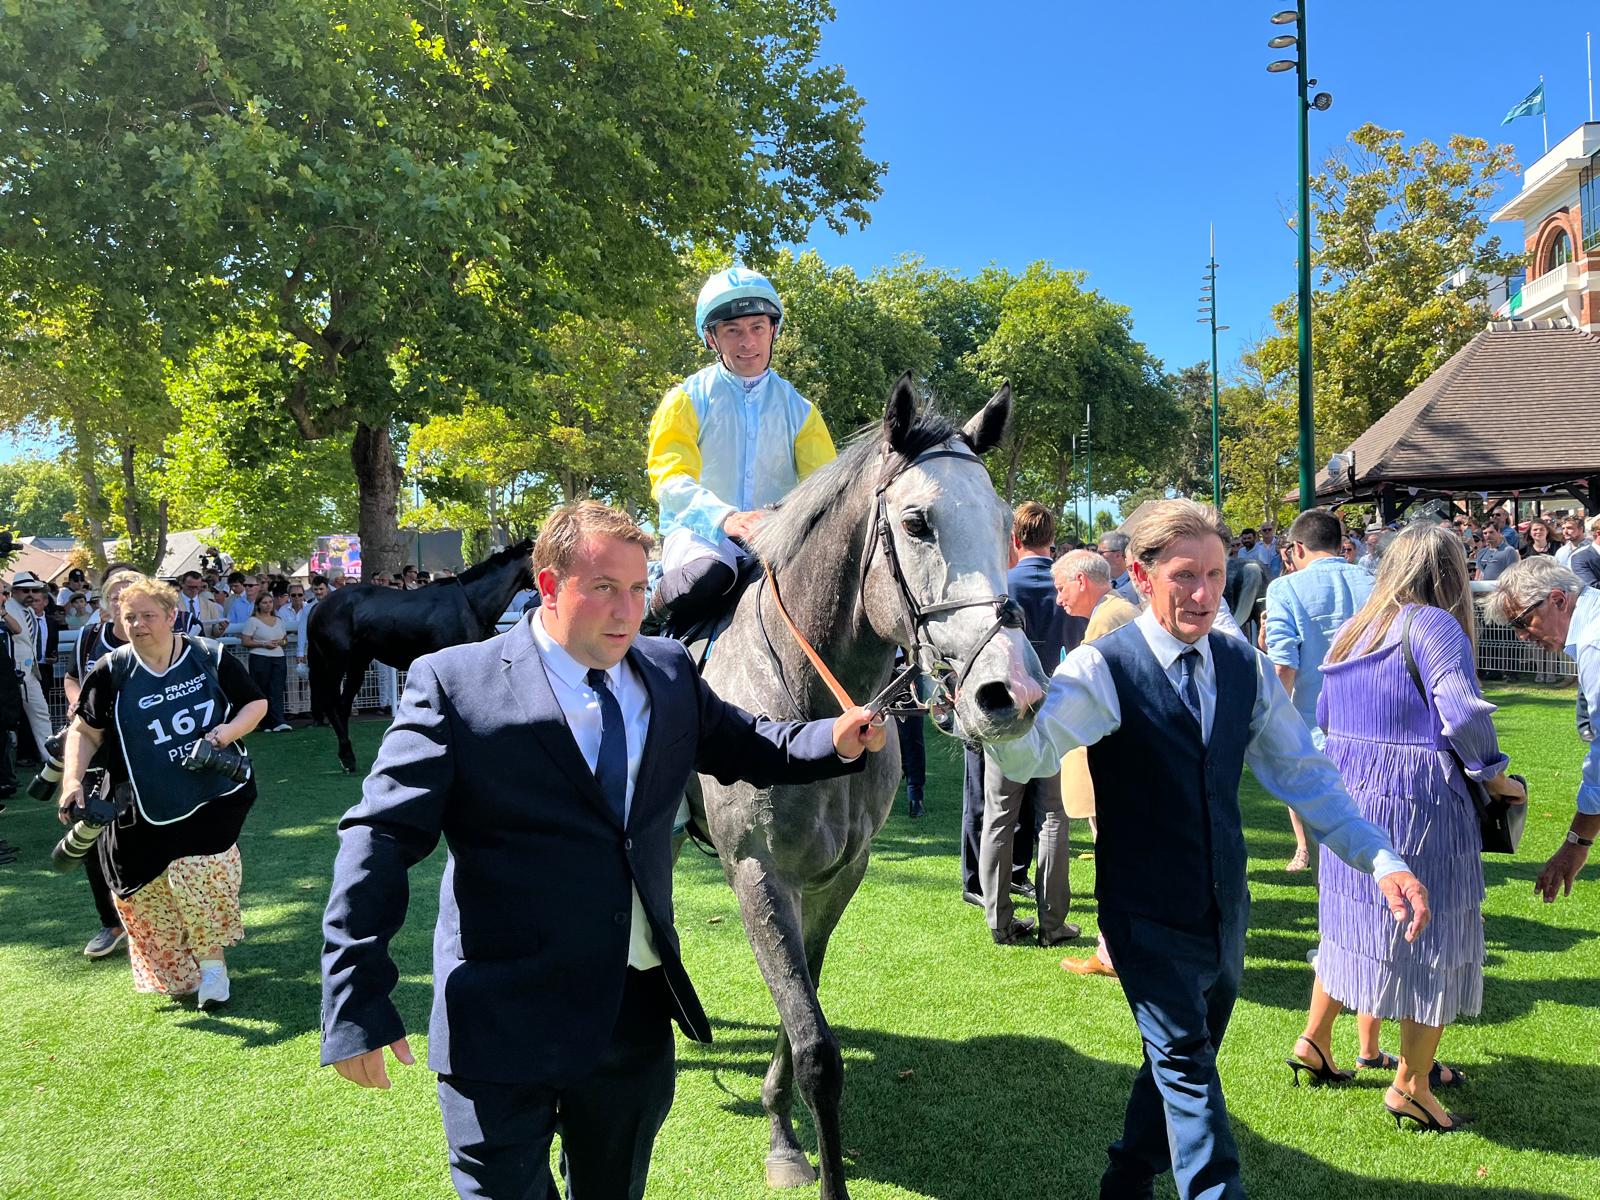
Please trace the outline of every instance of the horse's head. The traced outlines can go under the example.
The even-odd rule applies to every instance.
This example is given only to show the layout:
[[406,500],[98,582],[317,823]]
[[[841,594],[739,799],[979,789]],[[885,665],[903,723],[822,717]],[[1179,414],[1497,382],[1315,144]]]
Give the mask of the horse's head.
[[862,591],[867,619],[880,636],[916,649],[936,700],[954,701],[954,717],[963,736],[982,741],[1012,739],[1028,731],[1048,679],[1024,634],[1016,609],[1000,603],[1007,590],[1007,551],[1012,513],[995,491],[980,457],[1001,441],[1010,417],[1010,389],[1005,385],[960,432],[934,418],[918,415],[917,398],[907,375],[902,377],[891,392],[883,422],[876,510],[869,536],[869,564]]

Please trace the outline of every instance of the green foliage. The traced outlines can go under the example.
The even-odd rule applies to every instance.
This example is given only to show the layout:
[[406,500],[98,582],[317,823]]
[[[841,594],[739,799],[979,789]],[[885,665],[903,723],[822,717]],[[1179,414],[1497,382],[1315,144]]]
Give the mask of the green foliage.
[[925,377],[936,361],[939,348],[934,334],[924,324],[916,290],[886,273],[863,282],[849,266],[827,267],[813,250],[797,257],[785,252],[771,266],[770,277],[784,302],[785,318],[773,359],[779,372],[820,409],[836,437],[881,419],[893,381],[906,370]]
[[1298,480],[1298,395],[1292,383],[1262,377],[1253,352],[1245,354],[1237,380],[1219,393],[1223,433],[1220,445],[1223,479],[1223,514],[1234,530],[1257,525],[1270,515],[1280,527],[1286,527],[1296,508],[1282,499]]
[[583,497],[599,497],[639,514],[651,505],[643,463],[650,414],[667,388],[695,365],[693,344],[683,336],[681,314],[666,307],[643,322],[567,317],[542,339],[540,361],[499,405],[473,400],[458,413],[440,414],[411,430],[406,470],[421,483],[426,500],[406,521],[416,527],[489,531],[507,541],[532,533],[552,506]]
[[66,516],[77,501],[72,472],[57,459],[23,458],[0,464],[0,529],[23,535],[55,537],[68,536],[70,532]]
[[1008,442],[989,462],[1008,503],[1032,497],[1061,512],[1074,492],[1072,434],[1083,428],[1091,407],[1095,473],[1093,492],[1101,497],[1122,489],[1153,460],[1163,459],[1180,435],[1181,417],[1157,360],[1133,337],[1130,310],[1084,288],[1084,273],[1056,270],[1039,261],[1010,283],[1000,299],[998,322],[993,333],[970,357],[992,386],[1009,379],[1016,399]]
[[882,168],[861,154],[861,102],[837,68],[817,63],[820,28],[832,9],[817,0],[738,0],[695,7],[665,0],[576,0],[560,6],[463,0],[421,7],[392,0],[310,7],[296,0],[95,2],[16,6],[0,33],[0,222],[9,288],[97,287],[108,319],[159,311],[167,352],[210,336],[208,317],[269,324],[302,344],[280,398],[304,438],[321,439],[363,426],[355,465],[365,497],[360,516],[369,559],[384,568],[399,549],[391,511],[398,480],[388,431],[520,384],[541,330],[563,314],[633,313],[676,275],[678,248],[687,240],[741,245],[755,255],[805,236],[813,221],[863,223]]
[[166,441],[161,495],[168,501],[170,522],[174,529],[216,528],[213,543],[239,563],[290,562],[307,556],[317,536],[354,525],[356,496],[349,470],[349,434],[308,443],[303,439],[277,401],[284,387],[293,349],[287,338],[266,330],[226,329],[171,370],[167,386],[182,415],[180,428]]
[[[1350,134],[1350,148],[1334,153],[1311,182],[1316,243],[1312,259],[1319,291],[1314,295],[1312,325],[1319,468],[1329,452],[1344,448],[1482,328],[1489,315],[1486,299],[1488,280],[1514,270],[1520,256],[1503,253],[1498,237],[1485,236],[1495,196],[1515,168],[1512,147],[1456,135],[1443,148],[1426,139],[1407,146],[1402,132],[1367,124]],[[1259,364],[1266,377],[1293,379],[1297,368],[1296,305],[1291,298],[1273,309],[1278,333],[1260,346]],[[1464,286],[1446,291],[1440,286],[1459,268],[1469,268]]]

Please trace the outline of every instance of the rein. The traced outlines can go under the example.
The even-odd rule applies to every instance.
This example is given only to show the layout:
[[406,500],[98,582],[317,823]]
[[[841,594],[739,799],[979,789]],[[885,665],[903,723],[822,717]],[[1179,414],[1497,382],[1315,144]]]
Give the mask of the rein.
[[[874,552],[881,546],[891,574],[905,604],[910,620],[909,662],[927,671],[938,689],[937,701],[952,708],[980,653],[1002,629],[1021,627],[1020,612],[1006,594],[922,605],[910,589],[896,553],[886,505],[886,490],[907,470],[938,458],[952,458],[981,464],[974,454],[937,448],[903,464],[879,484],[875,493],[875,538],[870,539],[861,572],[861,601],[864,610],[866,580]],[[997,618],[972,648],[959,668],[925,636],[931,617],[972,607],[993,607]],[[843,711],[855,706],[854,701],[788,613],[770,564],[763,560],[765,579],[784,625]],[[928,712],[935,705],[912,696],[897,701],[896,693],[913,684],[912,671],[896,676],[888,689],[871,702],[891,716]],[[790,692],[780,669],[778,674],[785,691]],[[801,711],[792,693],[788,694],[792,706]]]

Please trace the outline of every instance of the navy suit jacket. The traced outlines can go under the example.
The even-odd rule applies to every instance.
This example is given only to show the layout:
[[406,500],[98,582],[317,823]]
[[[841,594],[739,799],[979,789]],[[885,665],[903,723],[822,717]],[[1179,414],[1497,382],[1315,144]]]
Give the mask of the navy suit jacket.
[[1008,593],[1019,605],[1023,614],[1025,632],[1047,674],[1053,672],[1060,661],[1064,650],[1069,651],[1081,642],[1087,623],[1086,619],[1070,617],[1057,603],[1055,586],[1051,574],[1051,561],[1045,557],[1031,556],[1021,560],[1008,571]]
[[613,815],[569,730],[526,618],[503,635],[421,657],[411,667],[401,703],[357,804],[345,816],[324,925],[322,1059],[326,1065],[393,1042],[406,1032],[390,994],[399,976],[387,948],[406,916],[408,868],[429,855],[442,835],[448,847],[433,946],[434,999],[429,1032],[429,1066],[436,1072],[490,1081],[564,1086],[591,1073],[608,1046],[623,996],[631,925],[631,884],[637,888],[669,986],[675,1018],[690,1039],[710,1041],[710,1026],[681,963],[671,901],[672,829],[680,798],[692,771],[764,785],[808,782],[861,769],[865,757],[844,764],[833,749],[830,719],[808,723],[760,720],[717,698],[700,678],[681,644],[640,637],[627,656],[651,697],[650,723],[625,829]]

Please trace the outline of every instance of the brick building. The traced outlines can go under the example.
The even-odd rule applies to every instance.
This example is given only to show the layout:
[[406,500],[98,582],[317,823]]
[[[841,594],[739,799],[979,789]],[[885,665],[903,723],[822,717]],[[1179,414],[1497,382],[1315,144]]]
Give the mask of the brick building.
[[1528,258],[1525,283],[1498,307],[1497,317],[1521,320],[1564,319],[1573,329],[1600,335],[1600,122],[1587,122],[1560,141],[1526,170],[1520,193],[1492,216],[1494,221],[1522,221]]

